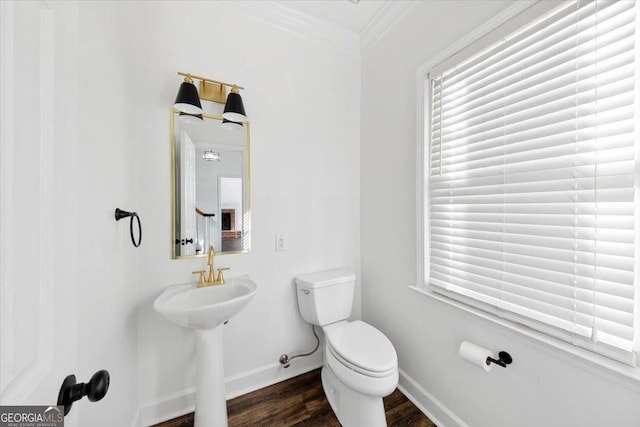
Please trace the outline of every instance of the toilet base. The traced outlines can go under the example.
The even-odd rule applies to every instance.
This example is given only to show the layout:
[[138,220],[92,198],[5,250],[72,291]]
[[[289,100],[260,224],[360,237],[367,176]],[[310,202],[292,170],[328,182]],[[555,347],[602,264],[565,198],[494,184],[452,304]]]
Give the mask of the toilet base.
[[322,369],[321,374],[323,389],[333,411],[343,427],[387,427],[386,419],[382,397],[369,396],[355,391],[339,381],[329,366],[325,365]]

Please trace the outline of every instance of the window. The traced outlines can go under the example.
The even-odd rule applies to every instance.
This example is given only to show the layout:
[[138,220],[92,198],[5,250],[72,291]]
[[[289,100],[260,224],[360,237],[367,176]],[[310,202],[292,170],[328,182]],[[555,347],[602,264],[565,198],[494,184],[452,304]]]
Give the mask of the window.
[[450,61],[433,68],[428,76],[426,170],[425,279],[434,291],[635,366],[639,327],[638,304],[638,125],[638,22],[636,2],[582,1],[566,3],[467,59]]

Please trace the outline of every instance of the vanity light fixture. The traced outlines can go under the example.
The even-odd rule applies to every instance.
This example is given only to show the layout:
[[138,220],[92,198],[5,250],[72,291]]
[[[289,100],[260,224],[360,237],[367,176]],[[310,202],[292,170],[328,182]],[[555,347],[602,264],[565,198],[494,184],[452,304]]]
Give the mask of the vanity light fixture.
[[[199,99],[201,99],[225,104],[223,115],[224,119],[242,124],[247,118],[242,99],[239,93],[244,87],[182,72],[178,72],[178,75],[185,76],[185,80],[181,85],[174,107],[180,111],[190,114],[201,114],[202,110]],[[199,94],[193,83],[193,79],[200,79],[200,90]],[[183,87],[186,95],[188,90],[189,101],[185,101],[183,97]],[[231,87],[231,92],[227,95],[227,87]],[[196,104],[200,111],[195,111]],[[194,102],[193,97],[196,98]]]
[[209,151],[204,151],[202,156],[203,160],[208,161],[220,161],[220,153],[215,151],[207,150]]
[[197,115],[203,113],[202,107],[200,101],[197,90],[194,84],[191,75],[185,74],[185,79],[181,84],[174,103],[174,108],[184,113]]
[[227,130],[235,131],[238,130],[242,130],[244,127],[243,123],[233,121],[223,118],[222,122],[221,127]]

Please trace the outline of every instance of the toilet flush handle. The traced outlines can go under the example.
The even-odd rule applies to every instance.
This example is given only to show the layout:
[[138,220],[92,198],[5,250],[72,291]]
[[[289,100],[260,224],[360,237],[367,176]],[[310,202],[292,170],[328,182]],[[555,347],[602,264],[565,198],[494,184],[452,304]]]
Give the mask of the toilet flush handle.
[[303,294],[307,295],[308,294],[311,292],[307,289],[302,289]]

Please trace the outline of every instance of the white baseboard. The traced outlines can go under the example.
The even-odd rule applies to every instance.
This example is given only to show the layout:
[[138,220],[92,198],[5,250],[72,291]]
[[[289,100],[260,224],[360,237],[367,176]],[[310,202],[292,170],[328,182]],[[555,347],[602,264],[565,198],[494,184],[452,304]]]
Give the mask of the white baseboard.
[[146,427],[181,416],[194,411],[195,407],[195,388],[193,387],[174,393],[162,396],[152,401],[144,402],[139,409],[138,427]]
[[292,362],[290,367],[285,369],[280,363],[275,363],[256,369],[239,374],[225,379],[226,395],[228,400],[248,393],[289,379],[321,367],[323,362],[323,355],[321,350],[310,356],[298,359]]
[[438,427],[468,427],[468,425],[445,406],[437,399],[403,371],[399,369],[400,377],[398,387],[402,393],[435,423]]
[[[322,366],[322,352],[318,352],[314,355],[296,360],[286,369],[276,362],[259,368],[243,372],[233,376],[225,378],[226,399],[231,399],[248,393],[283,381],[305,373]],[[147,402],[142,403],[138,412],[138,427],[146,427],[193,412],[195,408],[195,388],[189,388],[182,391],[162,396]]]
[[130,425],[132,427],[140,427],[141,423],[140,422],[140,408],[137,408],[134,414],[133,415]]

